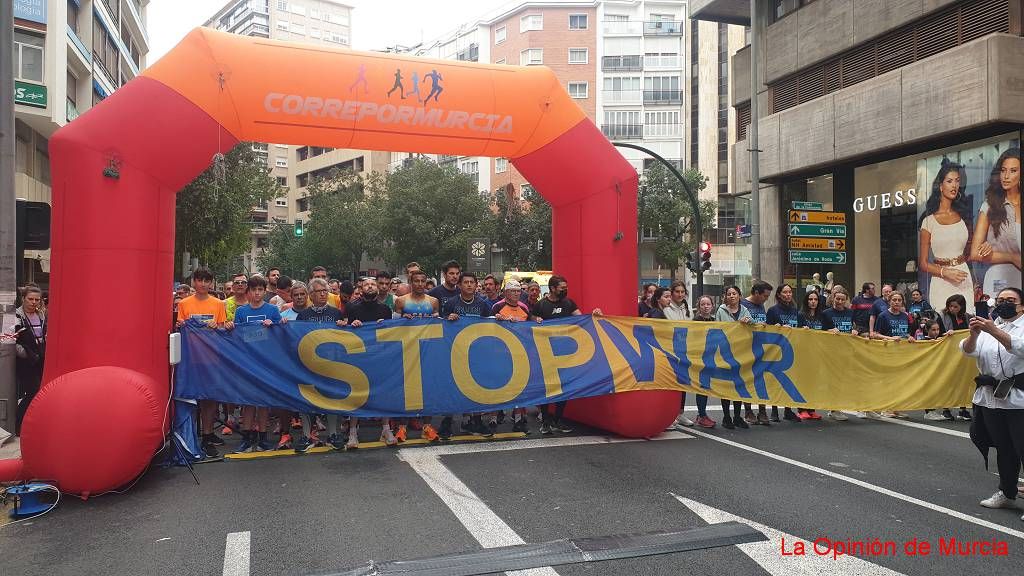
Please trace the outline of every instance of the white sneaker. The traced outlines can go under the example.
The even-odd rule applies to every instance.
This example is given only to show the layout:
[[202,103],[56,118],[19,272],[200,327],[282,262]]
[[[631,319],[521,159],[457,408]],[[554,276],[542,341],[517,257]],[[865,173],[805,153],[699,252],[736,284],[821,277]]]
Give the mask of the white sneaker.
[[945,420],[945,418],[940,411],[934,409],[933,411],[926,413],[923,418],[930,421],[940,421]]
[[682,414],[680,414],[675,421],[676,424],[687,427],[691,427],[695,425],[694,421],[686,417]]
[[829,411],[828,416],[834,420],[839,421],[847,421],[848,417],[843,413],[839,411]]
[[998,491],[987,499],[980,501],[980,505],[987,508],[998,509],[1014,509],[1019,507],[1015,499],[1008,498],[1000,491]]
[[864,419],[869,418],[869,417],[868,413],[863,411],[857,411],[853,414],[858,418]]
[[887,418],[896,418],[896,414],[892,412],[881,412],[878,414],[880,417]]

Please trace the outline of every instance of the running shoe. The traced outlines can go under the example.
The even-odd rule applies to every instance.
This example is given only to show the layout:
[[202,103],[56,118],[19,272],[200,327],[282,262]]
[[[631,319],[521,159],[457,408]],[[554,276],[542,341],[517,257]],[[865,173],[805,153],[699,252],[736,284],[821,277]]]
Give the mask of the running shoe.
[[394,436],[398,443],[402,443],[406,441],[407,429],[406,425],[399,425],[396,432]]
[[925,413],[923,417],[925,420],[934,421],[941,421],[946,419],[939,411],[932,410]]
[[807,415],[807,418],[811,420],[821,420],[821,416],[814,410],[808,410],[806,411]]
[[552,429],[556,431],[561,433],[568,434],[573,432],[573,429],[563,422],[565,421],[558,420],[552,425]]
[[853,413],[857,418],[866,419],[870,417],[870,416],[869,412],[861,411],[857,411]]
[[734,426],[733,420],[727,413],[723,418],[722,424],[723,428],[733,430],[731,429],[735,429],[735,424]]
[[886,418],[894,418],[896,417],[894,412],[883,411],[883,412],[878,413],[878,416]]
[[276,450],[283,450],[292,449],[292,438],[290,434],[285,433],[281,435],[280,439],[276,447]]
[[788,407],[784,409],[783,418],[788,421],[797,422],[802,421],[802,418],[795,413]]
[[749,410],[745,412],[744,419],[747,423],[752,423],[756,424],[757,420],[757,418],[753,412]]
[[697,426],[710,429],[715,427],[716,423],[714,420],[705,415],[706,416],[698,416],[695,422]]
[[736,427],[742,429],[748,429],[751,427],[745,419],[735,419],[734,422]]
[[521,416],[513,422],[513,432],[518,432],[526,434],[530,434],[527,421],[525,417]]
[[552,429],[550,425],[546,422],[543,422],[540,427],[540,433],[543,435],[551,435],[552,433]]
[[206,458],[215,458],[219,456],[217,449],[211,444],[204,442],[201,447]]
[[380,441],[385,443],[388,446],[394,446],[398,444],[398,440],[392,432],[389,426],[384,426],[381,433]]
[[848,421],[848,417],[840,411],[833,410],[828,412],[828,416],[832,419],[838,421]]
[[202,439],[203,443],[209,444],[213,446],[223,446],[225,443],[223,439],[219,438],[216,434],[211,433],[203,435]]
[[957,418],[961,420],[967,421],[971,421],[972,417],[971,412],[965,409],[961,409],[958,413]]
[[1014,509],[1019,507],[1015,499],[1007,498],[1001,491],[997,491],[990,498],[980,501],[980,505],[987,508],[998,509]]
[[433,442],[438,440],[438,433],[434,427],[430,424],[423,424],[422,427],[421,437],[429,442]]
[[328,439],[328,443],[333,449],[338,450],[342,450],[345,448],[345,444],[343,440],[343,435],[339,434],[331,434]]
[[893,418],[904,419],[908,419],[909,417],[906,413],[898,411],[894,411],[892,412],[892,416]]
[[694,421],[688,418],[685,415],[681,414],[675,420],[676,424],[686,427],[691,427],[695,425]]
[[498,427],[498,423],[495,419],[488,422],[486,430],[484,436],[489,438],[494,436]]
[[950,421],[954,421],[955,419],[950,409],[944,409],[942,412],[942,416],[944,420]]
[[229,426],[225,425],[221,430],[221,434],[225,436],[228,436],[233,434],[233,429]]
[[257,451],[268,451],[272,450],[272,446],[270,442],[267,437],[267,432],[260,432],[258,435],[258,440],[256,446]]
[[243,453],[251,451],[254,447],[256,433],[251,431],[244,431],[242,434],[242,440],[236,448],[235,453]]
[[358,449],[359,447],[358,430],[354,427],[350,427],[348,439],[345,445],[345,450]]
[[755,422],[756,425],[770,426],[769,416],[765,413],[759,413]]

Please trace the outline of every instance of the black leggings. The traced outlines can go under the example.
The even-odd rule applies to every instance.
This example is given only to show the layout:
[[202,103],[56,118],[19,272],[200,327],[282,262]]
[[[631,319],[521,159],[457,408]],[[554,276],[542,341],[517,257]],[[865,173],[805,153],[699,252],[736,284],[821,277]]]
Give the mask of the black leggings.
[[1000,481],[999,485],[1000,489],[1007,498],[1016,498],[1018,489],[1018,479],[1022,460],[1024,460],[1024,410],[1012,409],[993,409],[981,407],[985,427],[991,440],[997,451],[997,465]]
[[[737,419],[741,418],[741,410],[743,403],[739,401],[724,400],[721,400],[723,411],[725,417],[729,417],[730,405],[732,405],[733,415],[734,418]],[[749,410],[749,403],[748,405],[747,405]]]

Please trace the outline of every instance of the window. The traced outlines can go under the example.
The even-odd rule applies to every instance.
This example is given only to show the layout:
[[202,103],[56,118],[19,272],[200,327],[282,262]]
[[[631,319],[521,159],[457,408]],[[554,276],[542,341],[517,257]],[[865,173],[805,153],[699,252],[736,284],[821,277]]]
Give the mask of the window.
[[279,187],[287,187],[287,178],[282,176],[278,176],[280,177],[276,177],[276,181]]
[[569,14],[569,30],[584,30],[588,29],[588,14]]
[[309,198],[301,198],[296,200],[296,210],[299,212],[307,212],[309,209]]
[[648,103],[659,104],[677,104],[681,103],[680,76],[654,76],[644,78],[644,101]]
[[321,18],[319,10],[315,8],[311,8],[309,14],[310,19],[318,20]]
[[543,64],[543,48],[532,48],[521,51],[520,65],[538,65]]
[[278,10],[284,11],[288,11],[288,2],[285,0],[278,0],[277,5]]
[[284,20],[278,20],[276,24],[277,29],[286,31],[289,30],[289,22]]
[[314,39],[320,39],[321,37],[321,33],[320,29],[315,27],[311,27],[310,32],[310,37]]
[[507,171],[508,167],[508,158],[495,158],[495,173],[503,173]]
[[289,7],[289,11],[294,14],[302,16],[305,16],[306,11],[304,6],[296,4],[291,4]]
[[503,43],[506,39],[506,29],[505,25],[495,29],[494,36],[495,40],[495,44],[499,44]]
[[680,112],[676,110],[670,111],[655,111],[645,112],[644,119],[644,137],[678,137],[682,135],[682,127],[680,123]]
[[536,14],[534,15],[526,15],[520,18],[520,32],[535,31],[543,30],[543,15]]
[[292,23],[290,31],[296,34],[305,35],[305,25],[300,23],[296,22]]
[[588,57],[589,53],[587,48],[569,48],[569,53],[568,64],[588,64]]
[[287,159],[283,157],[276,157],[275,160],[275,166],[281,168],[285,168],[288,166]]
[[604,124],[601,128],[607,137],[613,139],[636,139],[641,138],[642,130],[640,111],[616,111],[606,110],[604,114]]
[[617,103],[639,103],[642,97],[641,84],[641,77],[610,77],[606,76],[603,80],[602,95],[605,101],[610,104]]
[[588,82],[582,81],[584,82],[568,82],[568,92],[572,98],[580,99],[584,99],[588,98]]
[[78,80],[69,70],[67,73],[67,90],[66,88],[68,102],[73,106],[77,106]]
[[287,208],[288,204],[287,198],[278,198],[276,199],[275,200],[275,207],[282,207]]
[[76,35],[80,36],[78,20],[79,22],[79,8],[77,0],[67,0],[67,24],[69,29]]
[[629,19],[629,15],[619,14],[605,14],[605,21],[612,22],[627,22]]
[[44,78],[44,47],[45,41],[44,37],[33,34],[29,34],[20,30],[15,30],[14,35],[15,66],[14,73],[16,79],[42,83]]

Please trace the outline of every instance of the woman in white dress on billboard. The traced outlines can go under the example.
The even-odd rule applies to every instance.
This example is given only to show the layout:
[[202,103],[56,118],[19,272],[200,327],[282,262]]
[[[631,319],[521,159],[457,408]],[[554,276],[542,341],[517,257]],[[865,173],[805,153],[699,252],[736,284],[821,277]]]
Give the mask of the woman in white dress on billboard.
[[1021,286],[1021,152],[1020,148],[1010,148],[1001,155],[993,167],[985,194],[985,201],[980,208],[971,249],[971,260],[992,264],[986,272],[983,285],[984,293],[993,296],[1007,287]]
[[959,164],[944,158],[935,179],[921,219],[919,235],[919,260],[922,264],[920,270],[930,276],[927,297],[932,302],[945,302],[947,298],[955,294],[963,295],[966,301],[973,301],[973,281],[968,264],[970,206],[964,194],[965,187],[964,168]]

